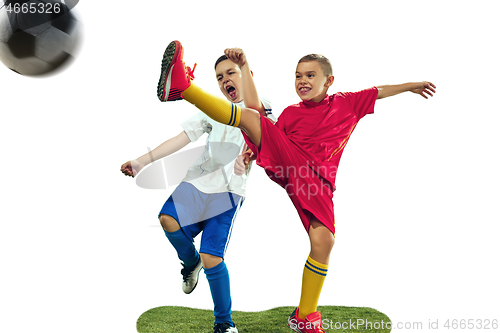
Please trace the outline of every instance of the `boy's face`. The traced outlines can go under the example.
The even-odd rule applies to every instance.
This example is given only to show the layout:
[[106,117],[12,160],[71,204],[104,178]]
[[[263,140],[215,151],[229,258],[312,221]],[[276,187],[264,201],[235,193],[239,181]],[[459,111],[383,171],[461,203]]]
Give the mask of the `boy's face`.
[[224,60],[218,64],[215,70],[218,83],[221,91],[230,102],[235,103],[240,103],[243,99],[243,92],[241,88],[242,84],[242,76],[240,68],[234,63],[230,60]]
[[321,102],[326,96],[328,88],[332,85],[334,78],[333,76],[326,76],[320,65],[317,61],[310,61],[306,62],[302,62],[297,65],[295,85],[296,91],[300,98],[305,101]]

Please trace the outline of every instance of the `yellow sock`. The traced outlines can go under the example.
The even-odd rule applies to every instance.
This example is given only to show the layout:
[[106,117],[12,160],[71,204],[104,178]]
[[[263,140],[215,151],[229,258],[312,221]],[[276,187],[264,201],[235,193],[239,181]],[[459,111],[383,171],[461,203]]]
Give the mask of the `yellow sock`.
[[301,296],[299,306],[299,318],[303,319],[310,314],[317,311],[317,306],[322,288],[328,269],[328,265],[322,264],[314,260],[309,256],[306,262],[303,273],[302,288]]
[[240,107],[222,98],[213,95],[203,90],[192,83],[182,94],[185,100],[193,104],[203,112],[216,121],[229,126],[237,127],[240,123],[241,111]]

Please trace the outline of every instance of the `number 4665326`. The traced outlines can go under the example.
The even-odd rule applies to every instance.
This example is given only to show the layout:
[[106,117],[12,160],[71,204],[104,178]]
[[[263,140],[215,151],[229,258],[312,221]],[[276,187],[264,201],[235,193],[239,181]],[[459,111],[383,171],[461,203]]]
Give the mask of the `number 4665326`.
[[443,326],[448,329],[477,329],[475,330],[482,329],[495,329],[495,330],[499,327],[497,318],[492,320],[486,319],[478,319],[476,320],[472,319],[466,320],[464,319],[460,320],[456,319],[452,320],[448,319]]
[[15,12],[16,14],[21,13],[25,14],[30,13],[32,14],[37,13],[43,14],[42,13],[50,14],[55,13],[57,14],[61,11],[61,7],[60,3],[45,3],[39,2],[41,3],[22,3],[24,4],[15,3],[14,5],[10,4],[6,7],[6,11],[9,13]]

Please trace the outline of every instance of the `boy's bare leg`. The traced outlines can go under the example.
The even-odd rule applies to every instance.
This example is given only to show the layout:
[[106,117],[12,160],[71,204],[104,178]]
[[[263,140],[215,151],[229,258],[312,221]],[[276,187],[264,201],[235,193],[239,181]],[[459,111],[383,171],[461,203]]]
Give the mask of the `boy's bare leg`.
[[203,265],[204,268],[207,269],[214,267],[221,263],[224,260],[220,257],[205,253],[200,253],[200,255]]
[[320,222],[314,217],[313,217],[310,223],[309,231],[309,235],[311,247],[310,257],[315,260],[323,264],[328,265],[331,251],[335,242],[335,238],[330,230],[324,225]]
[[160,223],[163,229],[168,232],[174,232],[180,229],[180,226],[178,222],[172,217],[168,215],[162,214],[161,214],[159,218]]
[[334,244],[334,236],[331,231],[314,217],[310,221],[309,234],[311,246],[311,251],[304,268],[303,274],[301,296],[298,311],[298,318],[303,319],[317,311],[317,307],[324,281],[328,272],[330,253]]
[[241,108],[241,114],[240,123],[238,127],[249,137],[250,141],[254,144],[259,148],[261,143],[261,122],[260,113],[255,110],[247,108]]
[[260,116],[259,112],[250,108],[240,107],[234,104],[225,99],[215,96],[192,83],[185,91],[181,92],[184,99],[195,106],[209,117],[220,123],[242,129],[248,136],[252,143],[260,148],[261,137]]

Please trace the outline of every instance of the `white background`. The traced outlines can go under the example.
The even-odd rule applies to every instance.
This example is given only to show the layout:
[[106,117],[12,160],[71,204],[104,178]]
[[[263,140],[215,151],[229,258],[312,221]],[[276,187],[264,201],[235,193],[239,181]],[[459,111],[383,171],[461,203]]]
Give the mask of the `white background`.
[[[155,96],[163,50],[172,39],[183,41],[186,64],[199,63],[195,75],[198,86],[219,95],[212,65],[227,46],[245,49],[260,93],[272,101],[276,113],[299,100],[294,91],[294,70],[299,57],[309,53],[322,53],[332,60],[336,80],[330,92],[358,90],[377,85],[428,79],[437,85],[438,93],[430,100],[408,93],[376,102],[375,114],[363,118],[345,150],[340,166],[335,197],[337,237],[320,305],[369,306],[387,314],[394,323],[439,321],[441,327],[446,319],[499,319],[498,233],[500,229],[498,157],[499,129],[498,79],[499,73],[498,22],[496,1],[357,1],[273,2],[157,1],[82,2],[76,7],[85,26],[85,40],[79,56],[71,67],[59,75],[41,79],[23,77],[0,65],[1,171],[0,249],[1,253],[0,295],[1,332],[135,332],[136,320],[146,309],[173,304],[211,310],[212,302],[204,273],[196,292],[186,296],[181,291],[180,263],[158,224],[156,216],[171,190],[143,190],[119,171],[120,164],[141,155],[181,131],[179,123],[197,111],[186,102],[160,103]],[[298,304],[303,266],[310,247],[307,236],[286,193],[267,178],[261,168],[253,168],[247,198],[234,229],[226,260],[232,281],[233,310],[254,311]]]

